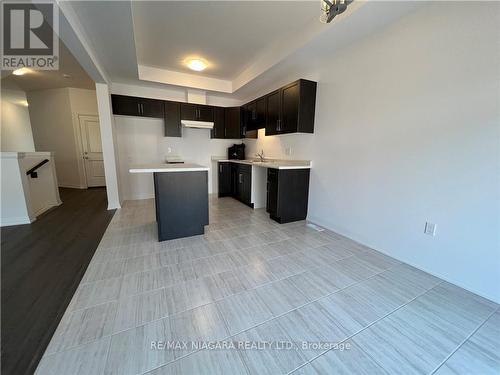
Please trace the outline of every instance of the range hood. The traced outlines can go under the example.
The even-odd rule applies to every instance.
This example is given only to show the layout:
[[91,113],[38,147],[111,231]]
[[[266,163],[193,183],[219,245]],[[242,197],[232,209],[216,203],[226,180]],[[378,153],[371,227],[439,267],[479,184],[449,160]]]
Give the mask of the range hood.
[[213,129],[214,123],[212,122],[199,121],[185,120],[181,120],[181,124],[185,127],[190,128],[211,129]]

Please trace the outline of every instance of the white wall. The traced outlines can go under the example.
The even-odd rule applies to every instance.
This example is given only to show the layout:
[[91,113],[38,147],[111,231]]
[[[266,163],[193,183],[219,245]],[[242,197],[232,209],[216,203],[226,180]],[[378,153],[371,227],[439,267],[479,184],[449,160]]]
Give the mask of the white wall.
[[27,103],[26,94],[22,91],[6,90],[2,88],[0,102],[1,100],[1,151],[16,151],[31,152],[35,151]]
[[55,153],[55,162],[59,186],[77,188],[86,188],[79,130],[78,114],[97,114],[97,105],[95,91],[82,89],[68,88],[61,88],[28,92],[29,109],[34,141],[37,151],[51,151]]
[[1,203],[0,208],[1,214],[0,226],[6,226],[24,224],[28,224],[35,220],[35,216],[31,208],[29,189],[27,178],[21,165],[21,161],[17,152],[0,152],[1,170],[1,187],[0,191],[1,195]]
[[[500,303],[500,162],[499,153],[500,107],[499,70],[500,62],[499,3],[443,2],[429,4],[364,40],[333,54],[328,59],[318,60],[311,51],[302,51],[304,64],[290,67],[283,64],[282,69],[289,69],[289,75],[283,78],[283,84],[299,77],[313,78],[319,81],[314,135],[292,135],[245,141],[248,155],[263,148],[268,157],[313,159],[309,203],[309,219]],[[433,237],[422,234],[426,220],[437,224],[437,235]],[[292,156],[285,155],[285,148],[292,146]]]
[[[117,139],[120,179],[124,201],[125,200],[153,198],[154,194],[152,175],[148,174],[130,174],[128,171],[131,165],[145,163],[164,162],[170,147],[172,155],[177,155],[188,161],[208,166],[213,169],[214,165],[211,160],[211,156],[222,156],[227,155],[227,148],[238,140],[224,140],[210,139],[210,131],[206,129],[182,129],[183,134],[182,138],[164,137],[164,127],[163,120],[123,116],[115,116],[115,127],[117,135]],[[215,192],[214,183],[212,170],[209,174],[209,193]]]
[[122,196],[122,191],[119,179],[119,165],[117,145],[117,139],[114,118],[112,114],[111,101],[109,86],[103,83],[96,83],[96,93],[98,106],[104,165],[106,185],[106,189],[108,201],[108,209],[116,209],[121,208]]
[[[50,208],[61,204],[55,173],[55,169],[52,154],[48,152],[1,152],[1,226],[28,224],[34,221],[36,217]],[[44,159],[48,159],[48,163],[45,164],[37,170],[38,178],[30,178],[25,172]]]

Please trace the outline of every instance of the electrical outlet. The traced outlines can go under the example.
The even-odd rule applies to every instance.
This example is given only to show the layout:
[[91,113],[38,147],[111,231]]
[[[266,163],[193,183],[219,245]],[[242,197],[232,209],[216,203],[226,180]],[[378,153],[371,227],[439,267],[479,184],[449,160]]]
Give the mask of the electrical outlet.
[[167,150],[168,153],[171,153],[172,152],[172,148],[170,147],[168,147]]
[[436,224],[428,222],[425,223],[424,233],[431,236],[435,236],[436,234]]
[[285,154],[289,156],[292,154],[292,148],[290,147],[286,147],[285,150]]

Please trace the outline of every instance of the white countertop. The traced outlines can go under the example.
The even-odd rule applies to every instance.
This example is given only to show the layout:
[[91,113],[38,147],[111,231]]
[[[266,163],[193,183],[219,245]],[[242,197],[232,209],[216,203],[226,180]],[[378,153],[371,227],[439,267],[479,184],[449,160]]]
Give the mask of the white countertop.
[[216,158],[212,158],[213,161],[222,162],[229,162],[250,165],[258,167],[270,168],[275,169],[311,169],[311,161],[307,160],[278,160],[268,159],[263,162],[252,160],[232,160]]
[[192,163],[169,164],[163,163],[152,163],[150,164],[134,165],[130,167],[129,172],[132,173],[141,173],[164,172],[184,172],[207,171],[210,169],[204,166]]

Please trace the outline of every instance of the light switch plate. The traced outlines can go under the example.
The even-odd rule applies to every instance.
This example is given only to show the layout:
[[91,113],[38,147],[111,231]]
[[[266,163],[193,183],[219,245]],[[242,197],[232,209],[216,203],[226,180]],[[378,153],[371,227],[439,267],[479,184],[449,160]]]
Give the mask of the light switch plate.
[[436,234],[436,224],[428,222],[426,222],[425,225],[424,233],[431,236],[435,236]]

